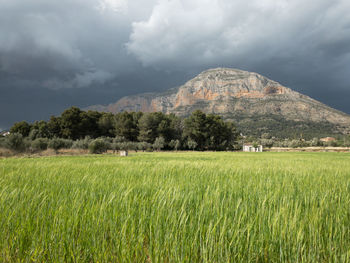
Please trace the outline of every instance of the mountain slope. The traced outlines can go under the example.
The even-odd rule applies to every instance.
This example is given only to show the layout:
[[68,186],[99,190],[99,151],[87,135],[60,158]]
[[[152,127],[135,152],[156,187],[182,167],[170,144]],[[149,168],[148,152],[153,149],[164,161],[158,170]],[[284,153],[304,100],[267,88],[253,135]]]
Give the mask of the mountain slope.
[[207,113],[221,114],[226,119],[233,120],[245,131],[253,134],[257,134],[265,131],[270,132],[274,129],[280,130],[294,128],[303,132],[302,126],[310,126],[316,129],[321,129],[325,134],[350,132],[350,116],[344,113],[329,107],[307,96],[294,91],[259,74],[235,69],[223,68],[206,70],[180,87],[169,90],[163,93],[149,93],[125,97],[113,104],[106,106],[96,105],[88,109],[117,113],[123,111],[133,111],[174,113],[181,116],[187,116],[194,110],[199,109]]

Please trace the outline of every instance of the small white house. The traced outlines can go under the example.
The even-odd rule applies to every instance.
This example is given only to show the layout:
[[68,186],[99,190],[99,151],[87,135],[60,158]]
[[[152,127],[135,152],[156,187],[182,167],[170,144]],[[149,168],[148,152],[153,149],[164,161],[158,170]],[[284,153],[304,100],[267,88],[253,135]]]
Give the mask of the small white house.
[[10,132],[6,131],[8,132],[1,132],[1,135],[5,137],[6,136],[10,135]]
[[121,151],[120,152],[120,156],[126,157],[127,155],[128,157],[128,151],[123,151],[125,150]]
[[256,147],[255,148],[253,144],[244,144],[243,147],[243,151],[246,152],[263,152],[263,146],[261,145],[259,145]]

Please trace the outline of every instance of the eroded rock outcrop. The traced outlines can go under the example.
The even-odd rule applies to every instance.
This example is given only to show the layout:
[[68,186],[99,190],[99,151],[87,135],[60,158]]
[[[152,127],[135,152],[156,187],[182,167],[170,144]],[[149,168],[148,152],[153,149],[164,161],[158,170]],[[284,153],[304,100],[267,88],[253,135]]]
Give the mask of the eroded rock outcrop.
[[170,90],[165,93],[150,93],[124,97],[115,103],[107,106],[93,106],[91,109],[116,113],[123,111],[133,111],[174,113],[178,115],[186,116],[196,109],[200,109],[207,113],[214,113],[223,115],[227,119],[235,120],[241,116],[249,117],[250,116],[275,115],[280,116],[287,120],[315,122],[328,122],[336,126],[341,132],[347,132],[350,127],[350,116],[344,113],[331,108],[307,96],[294,91],[286,87],[259,74],[235,69],[223,68],[206,70],[180,87]]

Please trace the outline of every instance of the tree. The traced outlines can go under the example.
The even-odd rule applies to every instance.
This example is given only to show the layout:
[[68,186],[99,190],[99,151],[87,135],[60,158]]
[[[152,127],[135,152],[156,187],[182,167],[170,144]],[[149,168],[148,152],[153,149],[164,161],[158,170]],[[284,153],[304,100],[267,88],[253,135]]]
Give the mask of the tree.
[[155,139],[160,136],[160,132],[164,135],[168,136],[167,135],[167,129],[168,124],[165,120],[164,114],[160,112],[156,112],[154,113],[147,113],[142,116],[139,120],[138,125],[139,129],[139,133],[138,140],[140,141],[144,141],[150,143],[154,143]]
[[220,116],[211,114],[207,115],[199,110],[193,112],[191,116],[184,120],[184,124],[183,137],[189,141],[189,139],[195,141],[197,144],[197,149],[202,150],[221,150],[232,149],[234,144],[238,137],[238,133],[233,123],[231,122],[224,122]]
[[190,138],[187,140],[187,144],[188,148],[193,150],[194,152],[194,150],[197,146],[199,144],[195,143],[197,142],[195,141]]
[[158,150],[159,151],[165,147],[165,140],[164,138],[160,136],[161,137],[158,137],[156,138],[154,143],[153,145],[154,149]]
[[75,140],[81,138],[86,136],[82,136],[81,124],[82,120],[82,112],[79,108],[75,107],[71,107],[63,112],[61,116],[61,133],[63,138],[67,138]]
[[237,137],[234,131],[235,129],[234,125],[231,123],[225,123],[222,118],[222,117],[217,115],[209,114],[207,117],[206,123],[207,137],[205,148],[211,150],[225,150],[230,147],[232,143],[235,139]]
[[176,151],[179,151],[177,150],[181,147],[181,143],[180,140],[176,139],[178,140],[172,140],[169,142],[169,146]]
[[30,139],[34,140],[37,138],[50,138],[50,132],[49,128],[48,123],[42,120],[41,121],[37,121],[32,125],[31,130],[29,134]]
[[102,114],[96,111],[90,111],[84,112],[86,111],[81,111],[80,114],[80,123],[77,128],[77,137],[79,138],[83,138],[87,136],[89,136],[93,138],[98,138],[96,137],[105,136],[101,132],[99,125],[99,121],[102,115]]
[[51,116],[51,117],[47,124],[48,125],[49,137],[50,138],[60,137],[62,136],[61,129],[61,118],[59,117]]
[[190,140],[192,145],[193,145],[192,141],[194,141],[200,150],[204,150],[208,136],[206,128],[207,124],[207,119],[205,114],[199,110],[195,110],[190,117],[186,118],[184,122],[184,126],[183,135],[186,140],[187,138],[187,145]]
[[125,138],[129,141],[137,141],[137,140],[139,133],[138,123],[140,118],[142,118],[143,113],[138,113],[132,112],[133,113],[123,112],[116,115],[115,116],[114,127],[114,131],[116,136],[121,136]]
[[100,136],[102,136],[113,137],[115,134],[115,119],[113,114],[111,113],[102,113],[102,114],[98,121],[98,125],[100,132]]
[[23,137],[27,137],[29,135],[31,127],[32,126],[25,121],[21,121],[14,124],[10,129],[10,133],[17,133],[22,135]]

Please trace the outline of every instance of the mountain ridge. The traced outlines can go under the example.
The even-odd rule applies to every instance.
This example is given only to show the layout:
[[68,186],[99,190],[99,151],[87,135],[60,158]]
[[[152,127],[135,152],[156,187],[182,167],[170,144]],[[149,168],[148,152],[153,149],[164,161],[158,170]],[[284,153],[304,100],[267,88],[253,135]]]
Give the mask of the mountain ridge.
[[204,112],[222,115],[226,119],[240,123],[242,118],[260,120],[255,117],[261,116],[261,119],[267,119],[271,117],[284,119],[288,121],[311,123],[330,123],[333,127],[334,133],[346,133],[350,132],[350,116],[338,110],[332,108],[308,96],[295,91],[257,73],[228,68],[216,68],[204,71],[181,86],[173,88],[163,92],[157,93],[146,93],[123,97],[115,103],[110,104],[106,106],[100,105],[96,105],[86,108],[92,110],[105,111],[115,113],[126,111],[133,111],[173,113],[180,116],[187,116],[196,109],[200,109]]

